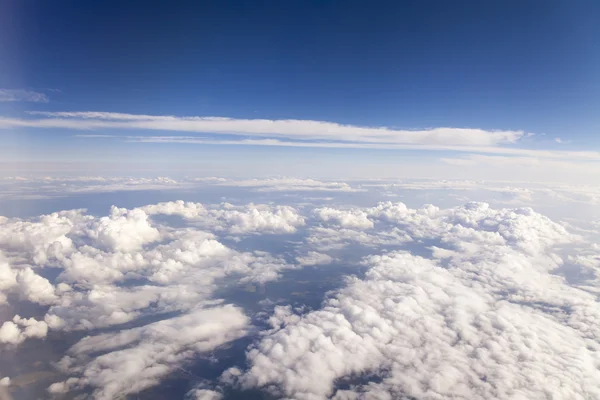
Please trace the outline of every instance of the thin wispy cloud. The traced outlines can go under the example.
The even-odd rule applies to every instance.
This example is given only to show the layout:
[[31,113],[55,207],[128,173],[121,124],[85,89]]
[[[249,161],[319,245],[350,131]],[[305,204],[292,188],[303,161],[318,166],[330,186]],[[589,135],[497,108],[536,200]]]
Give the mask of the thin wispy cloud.
[[[284,141],[276,139],[256,139],[224,140],[200,138],[189,136],[125,136],[124,139],[129,142],[154,143],[176,143],[210,145],[237,145],[260,146],[271,146],[329,148],[369,149],[411,150],[446,151],[476,153],[545,158],[568,159],[572,161],[600,161],[600,152],[590,151],[558,151],[526,149],[511,147],[489,146],[468,146],[433,144],[409,144],[375,143],[339,142]],[[114,135],[77,135],[78,137],[97,138],[114,138]]]
[[203,116],[180,117],[176,116],[161,116],[100,112],[30,112],[29,114],[45,118],[30,119],[0,118],[0,127],[9,128],[21,127],[36,128],[55,128],[84,130],[95,129],[116,129],[153,130],[253,136],[263,138],[273,138],[293,140],[330,141],[365,143],[423,145],[485,146],[516,143],[525,133],[521,131],[511,130],[487,130],[483,129],[442,127],[413,130],[394,129],[386,127],[375,127],[348,125],[325,121],[303,120],[238,119],[221,117]]
[[0,89],[0,102],[30,102],[47,103],[49,100],[47,96],[43,93],[28,90],[20,89]]
[[559,144],[568,144],[572,142],[571,140],[565,140],[557,137],[557,138],[554,139],[555,142]]

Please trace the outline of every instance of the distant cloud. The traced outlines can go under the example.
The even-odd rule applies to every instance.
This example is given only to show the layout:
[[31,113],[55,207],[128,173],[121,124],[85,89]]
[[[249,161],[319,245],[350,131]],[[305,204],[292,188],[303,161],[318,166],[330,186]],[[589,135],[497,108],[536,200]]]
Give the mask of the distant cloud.
[[488,146],[516,142],[524,135],[523,131],[441,127],[416,130],[408,130],[339,124],[334,122],[306,120],[239,119],[219,117],[198,117],[161,116],[100,112],[30,112],[31,115],[46,117],[41,119],[20,119],[0,118],[0,127],[62,128],[67,129],[137,129],[239,135],[290,140],[319,141],[338,141],[350,143],[398,144],[421,145]]
[[[593,160],[600,161],[600,152],[594,151],[556,151],[519,148],[494,145],[488,146],[476,146],[433,144],[419,144],[352,142],[298,141],[271,139],[247,139],[225,140],[202,138],[187,136],[124,136],[125,141],[129,142],[150,143],[172,143],[206,145],[235,145],[276,147],[323,148],[359,149],[414,150],[461,152],[529,157],[567,159],[576,161],[583,160]],[[472,162],[461,162],[454,159],[444,158],[443,162],[455,165],[472,165]],[[91,138],[96,135],[77,135],[77,137],[84,137]],[[0,117],[0,129],[3,121]],[[106,135],[101,137],[115,137]]]
[[556,138],[553,140],[557,143],[562,144],[568,144],[572,142],[571,140],[564,140],[560,138]]
[[0,102],[18,102],[22,101],[29,102],[36,102],[47,103],[49,100],[45,94],[38,92],[28,90],[20,89],[0,89]]

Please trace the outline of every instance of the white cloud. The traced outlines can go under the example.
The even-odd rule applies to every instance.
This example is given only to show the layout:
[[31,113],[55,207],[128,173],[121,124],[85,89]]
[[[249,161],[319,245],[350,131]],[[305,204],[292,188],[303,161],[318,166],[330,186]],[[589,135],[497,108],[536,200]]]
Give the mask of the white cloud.
[[48,327],[44,321],[38,321],[33,318],[22,318],[18,315],[15,315],[12,321],[5,321],[0,328],[0,343],[6,343],[16,345],[21,343],[28,338],[43,338],[47,335]]
[[160,235],[157,229],[151,226],[146,213],[139,209],[129,210],[112,206],[110,216],[101,218],[97,221],[91,221],[90,226],[87,230],[88,236],[97,242],[100,247],[112,250],[131,252],[131,251],[138,250],[145,244],[153,242],[159,239]]
[[[249,370],[228,370],[220,383],[236,382],[245,388],[264,387],[288,398],[401,398],[538,398],[550,392],[558,398],[585,399],[600,395],[596,353],[600,350],[600,310],[597,305],[600,250],[531,208],[496,209],[484,203],[470,202],[460,207],[442,208],[428,205],[415,209],[401,203],[383,202],[370,207],[336,207],[304,208],[259,204],[243,206],[176,201],[129,209],[113,207],[108,216],[88,216],[85,210],[65,211],[29,219],[0,219],[0,289],[6,310],[19,304],[5,304],[15,298],[45,306],[41,316],[0,321],[0,342],[12,347],[30,338],[43,338],[47,331],[85,331],[88,336],[73,346],[59,364],[66,376],[48,388],[53,394],[92,389],[94,397],[107,399],[132,394],[157,384],[196,357],[251,332],[251,315],[215,296],[224,289],[274,281],[287,269],[330,264],[336,259],[356,263],[355,254],[374,254],[364,259],[365,277],[343,279],[344,286],[331,294],[319,310],[276,307],[269,321],[273,329],[262,333],[248,356]],[[281,235],[296,232],[284,255],[236,248],[221,243],[220,235]],[[226,389],[212,384],[196,387],[187,397],[217,399]],[[585,282],[568,283],[556,270],[573,265],[587,273]],[[489,187],[503,196],[528,196],[528,190],[515,186],[497,185]],[[185,219],[185,227],[175,227],[157,214],[177,215]],[[40,269],[49,266],[63,270],[56,279],[48,280]],[[469,191],[480,183],[464,181],[457,186]],[[427,183],[398,182],[414,188],[426,187]],[[596,226],[591,221],[586,232],[594,239]],[[436,182],[434,188],[452,187],[452,182]]]
[[32,221],[16,219],[8,219],[0,225],[0,246],[7,252],[14,252],[28,255],[30,262],[39,265],[43,265],[53,258],[60,257],[63,253],[67,253],[71,251],[73,247],[72,240],[65,235],[71,231],[76,222],[82,221],[86,219],[82,214],[82,210],[73,210],[60,212],[42,216]]
[[[513,158],[520,163],[526,163],[536,165],[537,159],[560,159],[576,164],[583,162],[600,160],[600,152],[594,151],[557,151],[538,149],[529,149],[503,146],[459,145],[431,144],[407,144],[385,143],[353,142],[286,141],[275,139],[257,139],[223,140],[199,138],[195,137],[159,136],[127,136],[125,141],[143,143],[174,143],[208,145],[236,145],[259,146],[275,146],[309,148],[374,149],[400,150],[411,151],[437,151],[471,153],[475,155],[501,155],[508,159]],[[468,166],[477,164],[476,160],[470,156],[466,158],[442,158],[439,160],[449,165]],[[3,121],[0,117],[0,129]],[[570,163],[562,162],[567,165]]]
[[45,94],[33,91],[21,89],[0,89],[0,102],[16,102],[20,101],[33,102],[41,102],[46,103],[48,102],[48,98]]
[[223,186],[229,186],[254,188],[258,191],[264,192],[277,191],[320,191],[347,192],[360,191],[360,189],[352,188],[349,184],[342,182],[321,181],[312,179],[284,178],[272,178],[268,179],[230,180],[225,180],[218,185]]
[[0,252],[0,305],[7,301],[5,293],[10,289],[17,285],[16,279],[17,275],[15,271],[13,270],[1,251]]
[[325,222],[331,222],[342,227],[347,228],[369,229],[374,227],[374,225],[372,221],[368,219],[368,214],[361,210],[340,210],[328,207],[315,209],[315,215],[321,220]]
[[[0,224],[0,277],[1,301],[7,302],[6,294],[12,292],[24,300],[50,306],[45,319],[52,329],[88,329],[110,326],[130,321],[144,314],[186,310],[212,296],[216,280],[227,276],[236,277],[240,283],[261,282],[277,279],[281,270],[295,267],[264,252],[241,253],[227,247],[216,240],[213,234],[193,228],[175,230],[164,225],[154,226],[144,209],[152,213],[180,213],[195,220],[199,216],[205,229],[235,233],[291,233],[305,220],[291,207],[274,207],[262,205],[234,206],[227,204],[206,207],[197,203],[172,202],[129,210],[113,207],[107,217],[93,217],[80,210],[59,212],[27,220],[7,219]],[[63,269],[55,284],[39,275],[35,270],[49,265]],[[116,284],[129,279],[147,279],[148,285],[125,287]],[[210,214],[203,218],[205,211]]]
[[324,265],[331,264],[334,260],[332,257],[326,254],[313,251],[311,251],[304,255],[296,257],[297,264],[308,266],[313,265]]
[[[172,143],[210,145],[232,145],[265,146],[271,147],[275,146],[309,148],[358,149],[379,149],[413,151],[436,151],[470,153],[474,155],[495,155],[504,156],[508,159],[513,158],[520,162],[527,162],[531,165],[536,163],[536,159],[561,159],[576,164],[587,161],[600,161],[600,153],[595,151],[557,151],[537,149],[527,149],[514,147],[498,146],[426,144],[371,143],[367,142],[287,141],[275,139],[256,139],[222,140],[191,137],[157,136],[127,136],[125,141],[143,143]],[[443,163],[461,166],[476,165],[477,161],[471,157],[465,158],[440,158]],[[0,129],[3,121],[0,117]]]
[[462,128],[435,128],[420,130],[401,130],[382,127],[364,127],[321,121],[297,120],[238,119],[218,117],[186,117],[141,115],[105,112],[33,112],[29,114],[51,117],[46,119],[15,119],[1,118],[0,126],[11,127],[61,128],[70,129],[143,129],[220,134],[254,135],[260,137],[274,137],[304,140],[334,140],[375,143],[431,144],[468,146],[484,146],[516,142],[524,133],[520,131],[487,131],[482,129]]
[[199,226],[218,231],[227,231],[233,234],[264,233],[294,233],[297,228],[305,224],[304,218],[291,206],[275,206],[250,204],[246,206],[237,206],[227,203],[223,203],[217,207],[205,208],[202,204],[189,202],[178,201],[162,203],[140,208],[151,215],[156,214],[177,215],[196,222]]
[[[280,397],[300,399],[320,399],[332,396],[337,399],[382,398],[450,398],[475,399],[504,398],[543,399],[550,393],[557,398],[584,399],[600,397],[600,374],[596,355],[600,348],[600,312],[595,295],[577,286],[567,285],[564,279],[551,273],[564,262],[552,249],[580,240],[549,219],[526,208],[494,210],[485,204],[470,203],[462,207],[443,209],[430,206],[415,210],[400,203],[383,203],[370,209],[363,209],[375,223],[375,230],[400,228],[416,240],[428,240],[439,244],[430,247],[432,260],[402,252],[368,257],[365,262],[370,268],[364,279],[352,278],[318,310],[295,316],[290,308],[277,310],[272,329],[247,354],[251,366],[247,371],[231,370],[223,375],[223,382],[236,382],[245,388],[263,387]],[[352,382],[346,390],[336,390],[336,382]]]
[[[86,214],[85,210],[64,211],[29,219],[7,218],[0,222],[0,288],[5,306],[12,293],[21,300],[48,306],[41,320],[16,317],[1,324],[0,341],[4,346],[15,346],[30,338],[43,338],[48,331],[89,331],[90,335],[74,346],[60,363],[68,379],[50,386],[51,393],[62,393],[92,387],[96,398],[111,398],[138,391],[156,384],[196,354],[203,353],[244,335],[249,327],[249,320],[240,309],[213,297],[216,289],[232,285],[260,284],[278,279],[282,270],[299,267],[263,251],[239,252],[220,243],[211,231],[241,234],[288,233],[304,224],[304,219],[292,207],[260,205],[236,206],[225,203],[218,205],[204,205],[196,203],[172,202],[132,209],[112,207],[108,216],[97,217]],[[144,210],[150,213],[180,214],[203,226],[206,230],[193,227],[175,229],[163,224],[155,224]],[[38,270],[49,266],[63,270],[53,282],[41,276]],[[95,329],[112,327],[112,333],[99,334]],[[125,329],[121,325],[132,321],[140,327]],[[162,321],[149,323],[135,320],[141,317]],[[128,279],[141,281],[134,284],[126,283]],[[90,358],[90,354],[98,352],[103,355]]]
[[[59,365],[66,374],[75,375],[75,379],[57,383],[50,387],[50,392],[62,392],[66,389],[91,386],[95,389],[93,396],[97,399],[112,399],[134,393],[155,385],[165,376],[177,369],[179,365],[197,354],[209,351],[221,345],[244,335],[249,325],[249,320],[240,309],[229,305],[212,308],[195,310],[185,315],[149,324],[142,327],[124,330],[117,333],[108,333],[85,338],[73,346]],[[90,354],[102,353],[102,355],[90,359]]]
[[241,188],[257,192],[351,192],[364,191],[360,188],[355,188],[344,182],[309,179],[287,178],[288,177],[260,179],[228,179],[216,177],[198,177],[173,179],[168,177],[142,178],[87,176],[56,177],[48,176],[9,176],[0,178],[0,186],[3,190],[0,197],[21,199],[26,198],[35,199],[58,197],[63,197],[73,194],[96,193],[128,191],[157,190],[188,189],[210,186]]
[[47,279],[36,274],[31,268],[27,267],[20,270],[17,275],[17,282],[20,294],[26,299],[32,302],[43,305],[48,305],[54,303],[57,299],[52,285]]
[[85,176],[61,177],[42,176],[38,177],[7,176],[0,179],[0,186],[3,190],[0,197],[16,199],[41,199],[59,197],[64,197],[74,194],[98,193],[128,191],[159,190],[167,190],[187,188],[201,186],[200,182],[179,181],[166,177],[144,178]]

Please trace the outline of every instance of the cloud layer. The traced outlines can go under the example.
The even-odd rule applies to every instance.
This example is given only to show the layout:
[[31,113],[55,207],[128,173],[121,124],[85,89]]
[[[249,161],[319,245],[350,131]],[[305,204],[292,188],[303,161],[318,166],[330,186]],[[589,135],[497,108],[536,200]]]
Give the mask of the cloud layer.
[[[363,261],[369,268],[364,279],[352,278],[319,309],[302,315],[286,307],[278,309],[270,320],[274,328],[247,354],[251,367],[245,372],[234,367],[223,375],[223,382],[236,383],[246,388],[263,387],[279,397],[302,399],[370,399],[399,398],[438,399],[445,398],[478,399],[500,398],[544,399],[550,396],[563,399],[583,399],[600,398],[599,341],[600,316],[596,296],[582,287],[573,287],[551,272],[565,262],[550,249],[580,240],[560,226],[530,209],[495,210],[482,203],[471,203],[459,208],[443,210],[433,207],[412,210],[400,203],[383,203],[374,208],[346,210],[346,218],[339,215],[333,221],[323,217],[324,224],[352,221],[359,212],[368,215],[378,232],[366,233],[374,244],[387,245],[376,238],[385,237],[385,232],[399,228],[414,240],[431,242],[429,259],[402,250],[368,257]],[[317,244],[325,226],[313,231]]]
[[[414,209],[401,202],[379,202],[367,207],[335,204],[299,207],[267,204],[235,205],[172,201],[130,209],[113,206],[106,215],[97,216],[80,209],[27,218],[0,218],[0,352],[15,351],[26,342],[77,337],[56,365],[58,376],[48,388],[50,394],[110,399],[137,393],[159,384],[202,356],[254,334],[245,361],[225,370],[218,381],[196,381],[186,398],[209,399],[226,398],[230,390],[263,390],[278,398],[309,399],[440,399],[444,398],[469,399],[593,399],[600,398],[600,307],[600,247],[595,243],[600,225],[592,220],[573,231],[528,207],[496,208],[482,202],[467,202],[461,206],[444,208],[428,205]],[[257,315],[221,297],[225,289],[256,288],[279,279],[287,271],[310,267],[310,273],[358,264],[364,275],[334,277],[337,285],[318,308],[292,307],[286,300],[265,298]],[[287,245],[268,252],[257,248],[275,238]],[[257,334],[256,320],[267,319],[270,327]],[[415,190],[423,190],[423,182],[404,182]],[[253,181],[247,186],[263,188],[269,183]],[[473,190],[474,182],[463,182],[463,190]],[[38,315],[22,304],[35,305]],[[438,182],[429,186],[443,187],[449,182]],[[502,187],[503,193],[523,193]],[[564,271],[578,271],[575,279]],[[311,182],[314,187],[331,187]]]
[[[86,214],[85,210],[65,211],[30,219],[3,218],[0,222],[0,301],[6,312],[18,309],[19,302],[35,303],[47,311],[38,318],[24,318],[17,314],[0,324],[0,346],[16,347],[26,340],[42,339],[50,332],[88,331],[88,335],[73,346],[58,364],[61,373],[68,378],[49,387],[51,394],[92,390],[94,398],[109,399],[140,391],[154,385],[199,353],[204,353],[245,335],[249,328],[249,319],[241,309],[212,296],[216,288],[276,280],[283,269],[296,267],[263,251],[239,252],[219,242],[214,233],[245,235],[291,233],[304,224],[303,218],[292,207],[257,205],[242,206],[173,202],[132,209],[112,207],[108,216],[97,217]],[[176,229],[150,220],[156,214],[179,215],[193,225]],[[61,271],[53,281],[43,277],[43,270],[48,267],[57,268]],[[229,283],[217,284],[226,278]]]

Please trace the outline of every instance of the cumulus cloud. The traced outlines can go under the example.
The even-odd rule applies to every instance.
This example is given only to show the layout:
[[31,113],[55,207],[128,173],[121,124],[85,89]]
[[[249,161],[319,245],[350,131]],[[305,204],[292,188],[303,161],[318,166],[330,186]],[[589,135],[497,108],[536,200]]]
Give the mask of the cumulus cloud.
[[296,228],[305,224],[304,218],[291,206],[275,206],[250,204],[246,206],[236,206],[226,203],[207,209],[202,204],[189,202],[177,201],[169,202],[143,207],[142,210],[151,215],[155,214],[178,215],[186,219],[193,220],[200,226],[215,230],[226,231],[233,234],[264,233],[295,233]]
[[47,335],[48,327],[44,321],[38,321],[33,318],[22,318],[18,315],[15,315],[12,321],[5,321],[0,328],[0,343],[6,343],[16,345],[21,343],[28,338],[43,338]]
[[[181,316],[114,333],[103,334],[85,338],[73,346],[59,364],[65,373],[76,376],[66,381],[54,383],[49,389],[52,394],[89,386],[96,388],[93,394],[96,399],[112,399],[137,392],[157,384],[160,380],[196,354],[208,351],[244,335],[249,324],[249,320],[240,309],[229,305],[205,309],[198,309]],[[90,354],[102,354],[90,360]]]
[[320,208],[315,210],[315,215],[324,222],[332,222],[344,228],[351,228],[366,229],[373,228],[374,225],[372,221],[368,219],[368,215],[361,210],[352,210],[346,211],[325,207],[327,208]]
[[75,223],[90,218],[83,216],[82,210],[73,210],[54,213],[31,220],[7,219],[0,226],[0,247],[6,251],[28,256],[29,261],[37,265],[44,265],[51,259],[58,257],[71,251],[73,247],[72,240],[66,236],[73,228]]
[[280,397],[303,399],[417,398],[422,399],[455,398],[473,399],[504,398],[542,399],[551,394],[560,398],[587,399],[600,397],[600,376],[596,355],[600,347],[598,332],[600,317],[595,296],[577,287],[567,285],[563,278],[552,273],[564,261],[550,250],[567,243],[575,243],[580,239],[570,234],[561,226],[527,208],[494,210],[485,204],[471,203],[453,209],[441,209],[431,206],[413,210],[400,203],[383,203],[370,209],[362,209],[380,230],[400,228],[416,240],[432,241],[430,260],[402,251],[367,257],[364,262],[369,268],[364,279],[350,278],[346,285],[325,302],[322,309],[298,316],[289,308],[278,309],[272,319],[273,328],[246,354],[251,364],[248,370],[231,369],[223,375],[223,382],[236,382],[244,388],[263,387]]
[[17,285],[16,274],[14,270],[13,270],[1,251],[0,252],[0,304],[7,302],[6,295],[7,290],[12,288]]
[[[65,393],[93,388],[95,398],[112,398],[137,392],[153,385],[198,354],[206,352],[245,335],[249,328],[249,319],[242,310],[213,297],[217,288],[276,280],[283,270],[298,267],[264,251],[240,252],[222,244],[212,231],[242,234],[259,233],[289,233],[305,223],[303,217],[292,207],[254,204],[242,206],[172,202],[132,209],[112,207],[108,216],[89,216],[85,210],[64,211],[27,219],[9,218],[0,221],[0,300],[9,307],[18,307],[19,303],[7,304],[12,298],[40,305],[45,312],[38,319],[17,317],[0,323],[0,343],[5,346],[17,346],[26,340],[41,339],[50,331],[88,331],[89,335],[73,346],[59,364],[68,378],[49,387],[51,393]],[[195,226],[178,229],[153,222],[150,216],[159,213],[180,215],[193,221]],[[60,269],[58,276],[51,280],[42,276],[40,270],[47,267]],[[127,323],[134,323],[135,328],[122,328]],[[109,333],[100,333],[98,329],[109,329]]]
[[110,216],[101,218],[97,221],[92,221],[90,227],[87,232],[89,237],[96,241],[101,247],[120,251],[131,251],[140,249],[143,245],[158,240],[160,237],[158,230],[150,225],[147,215],[144,211],[138,209],[130,210],[120,208],[113,206],[111,209]]
[[17,283],[21,296],[34,303],[45,305],[53,304],[57,299],[53,285],[46,279],[35,273],[32,269],[27,267],[21,270],[17,274]]
[[[228,290],[277,280],[285,270],[350,261],[355,265],[360,254],[364,276],[340,278],[341,287],[328,294],[320,310],[278,305],[268,319],[271,329],[261,333],[247,353],[247,369],[230,368],[222,376],[219,384],[196,385],[185,398],[220,399],[230,383],[243,389],[262,388],[279,398],[309,399],[412,398],[434,399],[543,398],[550,393],[558,398],[585,399],[600,397],[597,354],[600,349],[600,310],[597,305],[600,252],[582,234],[595,238],[597,226],[592,222],[576,236],[562,225],[528,208],[495,208],[486,203],[470,202],[458,207],[442,208],[431,205],[415,208],[396,202],[382,202],[369,207],[295,207],[259,204],[236,205],[175,201],[128,209],[113,207],[106,216],[89,216],[85,210],[65,211],[28,219],[10,218],[0,220],[0,305],[10,319],[0,322],[0,346],[15,347],[27,340],[38,340],[64,332],[79,331],[78,338],[58,364],[63,376],[47,390],[72,396],[92,391],[93,398],[108,399],[131,395],[156,385],[202,355],[256,331],[251,325],[254,316],[218,297]],[[285,253],[273,254],[251,248],[257,238],[245,238],[242,245],[220,238],[224,235],[279,235],[283,241],[293,234],[294,242],[286,242]],[[585,271],[585,280],[572,283],[559,273],[567,267]],[[18,310],[19,301],[33,303],[42,311],[33,317]],[[181,216],[186,224],[176,227],[159,215]],[[48,266],[60,271],[53,279],[42,272]],[[500,185],[506,193],[522,193]]]

